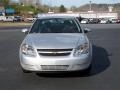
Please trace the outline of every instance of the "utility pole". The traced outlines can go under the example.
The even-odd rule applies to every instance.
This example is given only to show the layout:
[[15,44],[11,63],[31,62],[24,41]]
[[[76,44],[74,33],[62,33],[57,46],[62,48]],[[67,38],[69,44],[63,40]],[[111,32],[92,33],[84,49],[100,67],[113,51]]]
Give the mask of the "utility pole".
[[52,7],[52,0],[49,0],[49,5],[48,3],[49,7],[49,12],[53,12]]
[[37,0],[39,1],[39,5],[42,6],[43,4],[42,5],[42,0]]
[[91,0],[89,1],[90,5],[89,10],[92,11],[92,1]]
[[42,0],[38,0],[40,5],[42,6]]
[[49,0],[49,12],[51,12],[52,2],[53,1]]

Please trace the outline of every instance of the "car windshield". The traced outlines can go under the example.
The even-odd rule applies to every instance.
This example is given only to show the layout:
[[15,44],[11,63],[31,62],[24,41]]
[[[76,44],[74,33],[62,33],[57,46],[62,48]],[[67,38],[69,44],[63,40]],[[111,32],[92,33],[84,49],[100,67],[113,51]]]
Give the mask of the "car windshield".
[[70,19],[66,18],[68,19],[64,18],[52,18],[48,19],[40,19],[36,20],[36,21],[33,26],[30,32],[31,33],[81,33],[82,31],[79,24],[78,23],[76,19],[74,19],[68,18]]

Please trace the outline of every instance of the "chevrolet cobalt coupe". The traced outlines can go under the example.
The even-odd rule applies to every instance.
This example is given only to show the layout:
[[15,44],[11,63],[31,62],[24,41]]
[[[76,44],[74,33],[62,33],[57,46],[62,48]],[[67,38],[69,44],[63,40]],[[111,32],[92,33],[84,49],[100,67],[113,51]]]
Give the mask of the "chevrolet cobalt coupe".
[[21,30],[26,33],[27,33],[27,35],[23,41],[20,47],[19,53],[20,61],[21,66],[24,73],[31,72],[60,72],[73,71],[90,70],[89,67],[90,69],[92,58],[92,46],[85,33],[89,32],[90,30],[86,28],[87,29],[81,29],[79,21],[76,18],[68,16],[48,16],[44,17],[41,17],[37,19],[30,30],[25,29]]

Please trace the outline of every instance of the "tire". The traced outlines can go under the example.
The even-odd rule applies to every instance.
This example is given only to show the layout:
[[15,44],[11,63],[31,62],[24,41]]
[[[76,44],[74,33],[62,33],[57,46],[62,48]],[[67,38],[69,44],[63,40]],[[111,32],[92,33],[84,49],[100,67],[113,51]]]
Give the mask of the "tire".
[[31,73],[31,72],[22,68],[22,72],[25,73]]

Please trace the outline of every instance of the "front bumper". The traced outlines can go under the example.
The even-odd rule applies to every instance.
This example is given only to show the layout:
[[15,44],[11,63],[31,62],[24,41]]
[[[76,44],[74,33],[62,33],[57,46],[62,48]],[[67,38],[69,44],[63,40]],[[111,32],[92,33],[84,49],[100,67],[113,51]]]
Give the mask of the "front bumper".
[[[87,68],[88,68],[91,63],[92,58],[92,54],[87,53],[89,54],[84,54],[78,57],[70,57],[72,56],[66,57],[38,57],[40,56],[34,57],[28,57],[22,54],[20,54],[20,63],[23,69],[30,71],[74,71],[83,70]],[[46,66],[48,68],[42,68],[42,66]],[[55,68],[57,67],[59,66],[59,68]],[[53,68],[50,68],[51,67]]]

